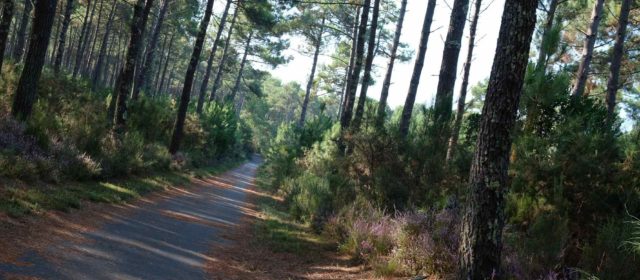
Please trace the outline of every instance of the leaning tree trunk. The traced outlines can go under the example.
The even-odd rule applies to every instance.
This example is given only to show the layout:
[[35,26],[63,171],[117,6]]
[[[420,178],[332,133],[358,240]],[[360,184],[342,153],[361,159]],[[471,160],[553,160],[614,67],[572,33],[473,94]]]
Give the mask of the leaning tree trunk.
[[364,113],[365,108],[368,89],[372,79],[371,74],[374,59],[375,55],[377,30],[380,6],[380,0],[375,0],[373,10],[371,25],[369,32],[369,37],[367,55],[365,63],[363,79],[361,87],[361,90],[356,109],[353,126],[355,129],[359,129]]
[[357,41],[359,24],[360,14],[360,8],[359,5],[356,9],[356,14],[354,18],[353,28],[351,40],[352,40],[351,47],[350,55],[349,64],[346,69],[340,101],[338,105],[339,105],[338,119],[340,119],[342,115],[344,107],[343,106],[347,90],[347,82],[353,70],[355,62],[356,51],[357,47]]
[[13,58],[16,63],[21,62],[25,50],[24,50],[27,38],[26,39],[27,28],[29,24],[29,20],[31,17],[31,13],[33,6],[33,0],[24,0],[24,8],[18,29],[17,28],[16,40],[13,52]]
[[190,95],[193,83],[195,72],[199,62],[207,30],[212,12],[214,0],[208,0],[205,13],[200,25],[199,30],[189,65],[187,70],[183,88],[180,100],[176,122],[169,149],[169,151],[173,156],[178,152],[183,136],[184,124],[190,99]]
[[222,16],[218,28],[216,35],[207,64],[207,66],[203,78],[200,89],[196,110],[198,114],[202,113],[204,103],[207,89],[212,69],[213,61],[219,45],[221,36],[225,26],[232,0],[227,0],[227,2]]
[[54,61],[54,71],[56,74],[59,73],[62,62],[62,57],[63,59],[66,40],[66,36],[71,19],[71,15],[73,10],[73,0],[67,0],[64,17],[59,37],[58,46],[56,54]]
[[595,44],[597,37],[598,26],[601,20],[604,3],[604,0],[597,0],[592,11],[591,22],[584,43],[582,56],[576,76],[576,78],[571,95],[575,98],[579,98],[583,96],[585,87],[589,73]]
[[127,101],[127,98],[131,92],[135,69],[141,48],[142,48],[144,32],[149,13],[154,0],[147,0],[146,5],[144,0],[137,0],[134,10],[133,20],[131,26],[131,35],[128,46],[124,67],[120,70],[120,74],[116,80],[115,93],[117,97],[115,115],[115,125],[122,128],[125,124],[125,117]]
[[475,0],[475,6],[473,18],[470,27],[470,32],[468,46],[468,51],[465,63],[464,64],[464,69],[463,78],[458,101],[455,121],[453,127],[446,156],[446,161],[449,162],[455,152],[458,142],[460,129],[465,111],[466,98],[470,72],[473,58],[473,52],[475,45],[475,41],[478,21],[482,6],[482,0]]
[[613,121],[615,118],[616,95],[619,88],[619,79],[621,64],[624,53],[624,44],[632,0],[623,0],[618,20],[618,27],[616,35],[616,38],[611,59],[610,74],[607,85],[607,91],[606,100],[608,112],[608,117],[609,121]]
[[[84,55],[85,50],[90,38],[91,27],[96,8],[98,4],[96,1],[89,0],[86,12],[85,11],[85,16],[82,27],[82,32],[79,40],[75,57],[75,61],[74,66],[72,72],[72,77],[75,79],[79,71]],[[93,1],[93,7],[90,6]]]
[[369,11],[370,10],[371,0],[365,0],[364,2],[362,16],[361,14],[360,24],[356,41],[355,64],[347,82],[347,89],[343,103],[343,109],[340,121],[341,126],[343,130],[348,129],[351,123],[357,88],[358,86],[360,73],[362,69],[365,41]]
[[553,28],[556,11],[560,0],[551,0],[547,13],[544,25],[542,37],[542,41],[539,52],[536,66],[538,69],[545,70],[546,68],[548,54],[547,51],[547,43],[549,39],[549,35],[550,35]]
[[228,32],[226,41],[225,46],[223,50],[222,56],[218,64],[218,68],[216,73],[211,94],[208,101],[215,101],[217,91],[221,85],[224,69],[224,65],[227,59],[229,47],[231,42],[233,32],[239,11],[238,8],[241,1],[238,1],[238,4],[234,12],[230,26]]
[[99,81],[101,75],[106,53],[109,43],[109,37],[111,33],[111,28],[115,14],[115,10],[117,5],[117,0],[114,0],[106,25],[105,29],[105,33],[103,35],[102,41],[97,60],[92,75],[91,83],[93,92],[97,89]]
[[9,33],[14,13],[14,8],[15,8],[13,0],[3,0],[2,14],[2,18],[0,20],[0,74],[1,74],[4,57],[5,52]]
[[380,99],[378,105],[376,117],[375,121],[375,125],[379,128],[383,126],[384,121],[386,113],[387,101],[391,84],[391,80],[393,72],[395,61],[397,57],[397,50],[399,46],[403,27],[404,19],[406,11],[407,4],[407,0],[402,0],[401,7],[395,33],[389,61],[386,74],[383,83]]
[[444,160],[446,156],[447,144],[449,137],[448,128],[452,112],[453,96],[457,73],[457,69],[463,33],[467,18],[469,0],[455,0],[453,4],[453,8],[451,13],[449,29],[446,37],[436,94],[434,108],[434,133],[432,138],[435,146],[434,150],[435,152],[434,156],[440,160]]
[[233,88],[231,92],[226,98],[227,102],[232,103],[234,102],[238,91],[239,91],[240,85],[243,75],[243,74],[247,59],[250,48],[251,41],[254,34],[252,30],[248,36],[246,42],[244,53],[242,58],[238,75],[236,77],[235,83]]
[[415,101],[420,80],[424,64],[429,37],[436,3],[436,0],[429,0],[422,28],[420,43],[418,52],[411,80],[409,89],[403,109],[399,127],[400,133],[403,138],[407,137],[411,120],[413,108]]
[[156,45],[157,46],[166,13],[167,12],[169,3],[172,0],[164,0],[161,7],[158,17],[154,26],[154,28],[149,44],[144,63],[140,72],[137,76],[132,96],[134,100],[138,98],[140,90],[143,89],[146,95],[149,96],[149,77],[151,74],[151,70],[154,66],[155,62]]
[[315,39],[315,49],[311,71],[307,84],[306,88],[305,97],[302,105],[300,118],[298,124],[299,127],[303,127],[305,122],[308,105],[310,98],[311,91],[314,83],[315,75],[316,70],[321,47],[322,45],[322,41],[325,25],[326,16],[323,15],[318,35]]
[[35,11],[29,43],[29,47],[26,55],[24,67],[21,74],[15,94],[12,110],[12,115],[18,119],[24,121],[31,115],[32,109],[37,97],[37,88],[44,64],[46,53],[48,48],[57,4],[57,0],[41,0],[36,2]]
[[459,279],[501,279],[500,265],[502,244],[502,233],[505,221],[504,206],[509,179],[508,171],[513,129],[515,124],[518,107],[528,61],[530,45],[536,21],[537,0],[523,0],[519,1],[506,1],[504,8],[497,46],[480,123],[480,127],[469,179],[469,194],[462,225],[461,259]]

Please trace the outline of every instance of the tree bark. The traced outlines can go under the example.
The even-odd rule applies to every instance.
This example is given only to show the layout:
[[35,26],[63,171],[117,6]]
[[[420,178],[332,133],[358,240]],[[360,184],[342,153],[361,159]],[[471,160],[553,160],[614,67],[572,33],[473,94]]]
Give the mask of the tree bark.
[[446,161],[449,162],[453,156],[457,147],[459,136],[461,126],[465,111],[466,98],[469,81],[469,78],[473,56],[478,21],[482,6],[482,0],[475,0],[475,7],[472,21],[471,22],[467,56],[464,65],[464,69],[463,78],[460,91],[460,95],[458,101],[456,115],[446,155]]
[[369,37],[367,55],[365,63],[363,79],[360,93],[353,123],[353,127],[356,129],[359,129],[364,113],[365,108],[368,89],[372,79],[371,74],[374,59],[375,55],[377,30],[380,6],[380,0],[375,0],[373,10],[371,25],[369,32]]
[[24,8],[16,36],[16,41],[15,46],[13,52],[13,58],[16,63],[21,63],[23,55],[25,51],[25,46],[27,38],[26,39],[27,28],[29,24],[29,20],[31,17],[31,13],[33,6],[32,0],[24,0]]
[[117,5],[117,0],[114,0],[112,6],[106,25],[105,32],[103,35],[102,41],[97,60],[92,75],[91,81],[92,87],[92,91],[96,90],[98,86],[105,58],[109,43],[109,37],[111,33],[111,28],[115,14],[115,10]]
[[200,24],[199,30],[189,65],[187,71],[183,88],[180,100],[176,122],[169,149],[169,151],[173,156],[178,152],[183,136],[184,124],[190,99],[190,95],[193,83],[194,75],[199,62],[207,30],[211,16],[214,0],[208,0],[204,16]]
[[325,25],[326,16],[325,18],[324,14],[321,21],[320,29],[318,35],[315,39],[315,49],[311,71],[306,87],[305,97],[302,105],[300,118],[298,124],[299,127],[303,127],[305,122],[307,110],[308,105],[312,88],[314,83],[316,69],[320,52]]
[[218,67],[214,81],[212,91],[208,101],[214,101],[216,97],[217,90],[219,89],[221,85],[224,68],[224,66],[228,56],[228,51],[231,41],[233,32],[237,18],[241,1],[238,1],[228,32],[226,41],[225,46],[223,50],[222,56],[219,62]]
[[504,198],[508,188],[508,171],[513,129],[515,124],[518,107],[528,61],[530,45],[536,21],[537,0],[523,0],[521,1],[506,1],[504,8],[497,46],[480,123],[480,128],[469,180],[469,197],[462,225],[461,263],[459,279],[499,279],[502,242],[502,231],[505,223],[504,210],[505,203]]
[[431,26],[435,9],[436,0],[429,0],[422,28],[420,43],[417,57],[416,58],[409,89],[403,109],[399,126],[401,137],[406,138],[408,134],[414,105],[426,55],[428,42],[431,30]]
[[381,128],[383,125],[386,114],[387,101],[390,88],[391,82],[395,61],[397,58],[397,50],[399,46],[403,27],[404,19],[406,11],[407,4],[407,0],[402,0],[398,19],[389,61],[386,74],[383,83],[380,99],[378,105],[375,123],[376,127]]
[[[93,34],[91,38],[92,44],[90,49],[84,60],[85,60],[82,69],[83,75],[88,76],[94,59],[95,48],[98,40],[103,14],[104,0],[100,0],[100,6],[98,14],[98,18]],[[107,31],[105,29],[105,34]]]
[[592,11],[591,22],[584,43],[582,56],[576,76],[576,78],[571,95],[575,98],[579,98],[583,96],[586,83],[589,74],[591,61],[592,61],[594,47],[597,37],[598,27],[601,20],[604,3],[604,0],[597,0]]
[[62,62],[62,59],[64,55],[64,51],[66,40],[66,36],[70,22],[71,22],[71,16],[73,9],[74,4],[73,3],[74,0],[67,0],[65,11],[59,38],[57,51],[54,62],[54,71],[57,75],[59,73]]
[[357,41],[359,24],[360,14],[360,8],[359,5],[356,9],[356,14],[354,18],[352,36],[351,40],[352,40],[349,64],[346,69],[345,74],[344,83],[339,105],[338,119],[340,119],[343,113],[344,107],[343,108],[344,101],[347,91],[347,86],[348,80],[353,70],[355,62],[356,51],[357,47]]
[[14,99],[12,110],[12,115],[22,121],[26,121],[31,114],[33,106],[37,98],[37,88],[44,64],[46,53],[48,48],[57,4],[57,0],[41,1],[36,1],[35,10],[35,16],[33,20],[28,49],[25,60],[25,64],[19,80]]
[[254,35],[253,31],[251,31],[248,36],[246,41],[244,53],[242,58],[238,75],[236,77],[235,83],[233,88],[231,92],[227,98],[226,97],[227,102],[233,103],[235,100],[238,90],[239,90],[241,81],[243,76],[244,68],[245,67],[249,51],[250,51],[251,41]]
[[173,33],[170,40],[164,65],[159,85],[156,91],[157,94],[161,94],[164,87],[167,72],[169,63],[171,57],[171,53],[173,46],[175,37],[175,33]]
[[225,26],[232,0],[227,0],[225,8],[219,24],[215,39],[213,44],[204,74],[200,89],[197,106],[196,110],[198,114],[202,113],[204,103],[207,89],[211,73],[214,58],[218,48],[220,41],[221,36]]
[[154,25],[154,29],[150,40],[148,49],[146,55],[146,59],[144,60],[144,64],[140,72],[137,76],[137,80],[134,85],[134,89],[132,97],[134,100],[138,98],[141,87],[145,92],[145,94],[149,95],[149,88],[150,90],[149,82],[149,78],[151,71],[154,66],[155,62],[155,58],[156,46],[157,46],[166,13],[168,9],[169,3],[172,0],[164,0],[163,2],[155,24]]
[[1,75],[5,51],[6,49],[8,36],[9,34],[12,21],[14,14],[14,10],[15,8],[13,0],[3,0],[2,14],[2,18],[0,20],[0,73]]
[[547,65],[547,59],[548,55],[545,46],[554,24],[555,14],[560,0],[552,0],[549,4],[549,11],[548,9],[543,31],[542,38],[542,42],[540,48],[536,65],[537,69],[545,70]]
[[[84,56],[84,52],[87,44],[89,40],[90,32],[90,28],[92,24],[95,11],[97,4],[95,1],[89,0],[87,2],[88,4],[83,23],[80,38],[78,44],[76,53],[74,66],[72,72],[72,77],[75,79],[78,73]],[[91,3],[94,5],[91,8]]]
[[434,109],[434,124],[435,132],[432,139],[435,145],[435,156],[444,161],[446,157],[446,153],[449,136],[448,128],[452,112],[453,97],[455,84],[457,76],[457,69],[462,38],[469,8],[469,0],[454,0],[447,37],[446,37],[435,100]]
[[347,92],[344,99],[343,106],[343,112],[340,121],[341,126],[343,130],[347,130],[351,123],[357,88],[358,86],[360,73],[362,69],[363,60],[368,18],[371,2],[371,0],[364,0],[363,10],[361,16],[357,39],[355,64],[352,72],[347,82]]
[[619,80],[621,64],[624,54],[624,46],[631,5],[632,0],[623,0],[619,16],[618,17],[618,25],[615,42],[611,58],[610,73],[607,84],[607,91],[606,100],[608,112],[608,118],[610,122],[615,120],[615,113],[616,97],[619,87]]
[[147,19],[154,0],[147,0],[145,5],[145,0],[137,0],[134,10],[133,20],[131,26],[131,34],[127,50],[126,58],[122,69],[116,81],[115,92],[117,96],[117,100],[115,114],[115,123],[117,127],[123,127],[125,124],[125,118],[127,99],[131,91],[134,76],[134,72],[143,42],[145,28]]

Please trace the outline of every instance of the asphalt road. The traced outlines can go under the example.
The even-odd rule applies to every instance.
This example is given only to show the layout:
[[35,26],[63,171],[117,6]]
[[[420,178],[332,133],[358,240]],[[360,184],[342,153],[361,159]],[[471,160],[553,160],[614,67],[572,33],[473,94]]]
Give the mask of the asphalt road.
[[95,231],[84,233],[87,240],[79,241],[68,241],[52,245],[47,250],[52,257],[45,258],[35,253],[27,253],[21,261],[31,264],[27,266],[17,266],[0,263],[0,271],[9,273],[45,279],[206,279],[204,267],[208,258],[206,254],[211,250],[214,243],[225,243],[224,234],[233,234],[233,226],[239,223],[246,206],[246,190],[253,182],[259,160],[255,160],[218,176],[205,179],[200,186],[186,189],[186,191],[143,207],[133,209],[126,214],[114,220],[107,221]]

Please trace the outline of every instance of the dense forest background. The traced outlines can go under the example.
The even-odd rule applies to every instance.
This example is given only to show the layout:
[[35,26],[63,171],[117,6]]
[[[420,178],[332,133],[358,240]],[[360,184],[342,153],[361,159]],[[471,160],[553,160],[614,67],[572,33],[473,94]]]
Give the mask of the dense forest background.
[[[479,18],[494,16],[483,13],[490,1],[474,0],[428,1],[421,33],[419,49],[410,49],[401,39],[408,0],[283,1],[255,0],[2,0],[0,23],[0,177],[3,181],[42,182],[55,186],[68,181],[88,181],[207,166],[259,152],[265,160],[260,173],[264,187],[283,197],[290,215],[340,243],[339,249],[373,268],[380,275],[435,275],[441,278],[487,279],[492,278],[535,279],[635,279],[640,271],[640,133],[640,4],[632,0],[548,0],[506,1],[492,71],[478,85],[468,82],[475,56],[474,49]],[[289,48],[292,36],[308,44],[301,54],[311,57],[306,84],[284,83],[268,71],[292,59],[282,53]],[[432,44],[444,44],[440,70],[433,107],[415,103],[424,63],[436,64],[425,53]],[[451,13],[446,38],[430,38],[435,6],[447,4]],[[0,186],[0,203],[5,211],[29,206],[30,195]],[[415,64],[407,93],[391,88],[395,63]],[[389,95],[407,96],[404,107],[391,108],[387,103]],[[373,83],[382,83],[380,99],[367,98]],[[375,69],[374,57],[389,61],[386,69]]]

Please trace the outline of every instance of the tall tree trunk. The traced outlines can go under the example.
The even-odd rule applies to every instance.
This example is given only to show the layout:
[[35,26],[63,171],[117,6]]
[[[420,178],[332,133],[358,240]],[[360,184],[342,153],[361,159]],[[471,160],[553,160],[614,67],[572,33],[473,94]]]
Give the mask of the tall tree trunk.
[[399,126],[400,133],[403,138],[406,138],[408,134],[414,105],[426,55],[428,42],[431,31],[431,26],[435,9],[436,0],[429,0],[422,28],[420,43],[410,83],[410,85],[403,109]]
[[155,86],[150,86],[155,83],[156,84],[158,83],[160,79],[160,75],[162,74],[162,66],[164,62],[164,55],[166,51],[168,45],[169,37],[168,35],[165,35],[162,41],[162,43],[161,47],[159,51],[159,55],[158,66],[156,70],[152,75],[153,75],[153,80],[150,80],[144,83],[149,85],[147,90],[146,88],[147,93],[148,91],[150,96],[155,96],[156,91],[155,91],[157,87]]
[[397,58],[397,50],[399,46],[403,27],[404,19],[406,11],[407,4],[407,0],[402,0],[393,43],[391,50],[390,57],[388,65],[387,70],[383,83],[380,99],[378,105],[375,123],[376,127],[381,128],[383,125],[386,113],[387,101],[390,88],[391,82],[395,61]]
[[[98,18],[95,29],[93,33],[92,40],[92,44],[90,49],[85,58],[85,62],[83,66],[83,74],[88,77],[90,69],[91,71],[94,58],[95,49],[97,42],[103,16],[104,0],[100,0],[100,6],[98,14]],[[107,31],[105,29],[105,34]]]
[[117,4],[117,0],[114,0],[112,6],[106,25],[105,29],[105,33],[103,35],[102,41],[98,56],[91,79],[92,91],[96,90],[98,86],[105,58],[109,43],[109,37],[111,33],[111,28],[115,14]]
[[131,34],[127,50],[126,58],[122,69],[116,81],[115,92],[117,96],[117,100],[115,114],[115,123],[117,127],[123,127],[125,124],[125,117],[127,101],[127,97],[130,95],[134,76],[134,72],[143,42],[145,28],[149,13],[151,9],[154,0],[147,0],[145,5],[145,0],[137,0],[134,10],[133,20],[131,26]]
[[613,121],[615,118],[616,95],[619,88],[619,79],[621,64],[624,53],[624,45],[632,0],[623,0],[618,20],[618,25],[615,43],[613,48],[613,52],[611,57],[610,74],[607,84],[607,92],[606,99],[609,121]]
[[454,0],[448,32],[445,42],[437,89],[434,107],[434,133],[432,138],[435,146],[434,151],[434,156],[440,160],[444,161],[446,157],[447,145],[449,138],[449,125],[452,112],[453,97],[455,84],[457,76],[457,69],[463,34],[469,7],[469,0]]
[[560,0],[551,0],[547,13],[544,25],[542,37],[542,41],[539,52],[536,66],[538,69],[545,70],[547,65],[547,58],[548,56],[546,46],[549,39],[549,35],[550,35],[553,28],[555,18],[555,14]]
[[3,62],[9,33],[14,13],[14,8],[15,8],[13,0],[3,0],[2,14],[2,18],[0,20],[0,74],[1,76]]
[[158,93],[156,94],[161,94],[163,90],[164,86],[168,67],[171,56],[171,52],[173,47],[175,35],[175,33],[173,33],[170,40],[168,50],[167,48],[167,53],[162,73],[160,82],[158,87],[156,91]]
[[[55,35],[53,35],[54,41],[54,43],[52,47],[48,50],[49,54],[48,63],[53,66],[53,62],[55,53],[56,46],[55,48],[55,39],[56,41],[58,37],[59,38],[62,21],[64,19],[61,19],[57,16],[55,16],[54,23],[57,22],[56,26]],[[56,13],[62,15],[63,12],[61,6],[63,5],[58,5],[58,9],[57,9]],[[45,63],[47,63],[47,58],[45,58]]]
[[23,12],[17,32],[15,46],[13,52],[13,58],[16,63],[20,63],[24,54],[25,50],[24,50],[27,38],[26,39],[27,28],[29,24],[29,20],[31,17],[31,13],[33,6],[33,0],[25,0]]
[[200,89],[197,106],[196,110],[198,114],[202,113],[204,103],[209,80],[210,78],[213,62],[216,53],[220,42],[221,35],[224,30],[224,26],[225,26],[232,0],[227,0],[225,8],[219,24],[215,39],[212,47],[205,71]]
[[371,0],[364,0],[363,10],[361,16],[357,39],[355,64],[352,72],[347,82],[347,91],[343,103],[343,112],[340,121],[341,126],[343,130],[347,130],[350,126],[353,114],[353,109],[355,101],[357,88],[358,86],[360,73],[362,69],[363,60],[366,35],[368,18],[371,4]]
[[45,1],[41,0],[36,2],[35,9],[35,15],[30,36],[29,47],[27,51],[24,67],[19,80],[14,99],[12,110],[12,115],[18,119],[24,121],[31,115],[32,109],[37,97],[37,87],[44,64],[52,29],[57,4],[57,0],[49,0]]
[[579,98],[583,96],[585,87],[589,73],[595,44],[597,37],[598,27],[602,17],[602,12],[604,4],[604,0],[597,0],[593,8],[592,12],[590,25],[584,42],[582,55],[571,95],[575,98]]
[[356,9],[356,14],[354,18],[353,28],[351,40],[352,40],[351,47],[350,55],[349,64],[345,72],[345,76],[343,84],[343,89],[341,95],[339,106],[338,119],[341,119],[343,112],[344,106],[343,108],[344,101],[347,91],[347,86],[348,80],[353,70],[354,66],[357,47],[357,41],[359,25],[360,15],[360,9],[359,5]]
[[446,161],[449,162],[453,156],[457,146],[461,126],[465,111],[466,98],[469,81],[469,78],[473,56],[478,21],[482,6],[482,0],[475,0],[475,7],[473,16],[470,27],[470,32],[468,46],[468,51],[465,63],[464,64],[464,70],[462,84],[460,90],[460,95],[458,101],[455,121],[453,127],[446,156]]
[[63,58],[64,62],[64,67],[68,69],[70,68],[71,60],[72,55],[74,50],[74,45],[78,36],[78,31],[72,26],[70,26],[70,34],[71,34],[69,42]]
[[508,188],[508,170],[513,130],[528,61],[530,45],[536,21],[537,0],[524,0],[520,1],[506,1],[504,8],[497,46],[480,123],[480,127],[469,179],[469,197],[462,224],[461,261],[461,273],[458,279],[501,279],[500,265],[502,242],[502,232],[505,220],[504,209],[505,203],[504,198]]
[[252,39],[254,34],[252,30],[247,37],[246,43],[245,44],[245,48],[242,60],[241,61],[240,68],[237,76],[236,77],[235,83],[233,88],[231,92],[227,98],[226,97],[227,102],[233,103],[235,100],[238,91],[240,87],[240,85],[243,75],[244,69],[250,49]]
[[218,64],[218,68],[216,73],[211,94],[208,101],[214,101],[216,97],[217,90],[219,89],[221,85],[224,68],[228,55],[228,51],[232,38],[232,36],[239,10],[239,6],[242,2],[239,0],[233,15],[231,23],[228,32],[226,41],[225,46],[223,50],[222,56]]
[[311,71],[307,84],[306,88],[305,97],[302,106],[300,118],[298,124],[299,127],[303,127],[305,122],[306,114],[311,92],[314,83],[315,75],[316,70],[321,47],[322,45],[322,41],[325,25],[326,16],[323,15],[321,22],[320,29],[318,35],[315,39],[315,49]]
[[367,55],[365,63],[363,79],[361,87],[361,90],[356,109],[354,121],[353,126],[355,129],[359,129],[364,113],[365,108],[368,89],[372,79],[371,74],[374,59],[375,55],[376,43],[376,39],[378,23],[380,4],[380,0],[375,0],[373,10],[371,25],[369,32],[369,37]]
[[64,51],[66,40],[66,36],[69,25],[71,21],[71,16],[73,9],[73,0],[67,0],[65,11],[58,43],[58,47],[55,58],[54,63],[54,71],[57,75],[59,73],[62,62],[62,59],[64,55]]
[[151,70],[154,66],[155,62],[155,56],[156,48],[164,21],[165,16],[168,9],[169,4],[171,0],[164,0],[161,7],[159,14],[154,25],[154,29],[150,40],[149,45],[143,67],[137,76],[137,79],[134,85],[134,89],[132,97],[134,100],[138,98],[141,87],[145,92],[145,94],[149,95],[149,75],[151,74]]
[[[75,79],[78,73],[83,59],[86,46],[89,40],[90,32],[91,32],[90,28],[92,24],[95,11],[98,3],[94,0],[88,0],[87,2],[88,4],[83,23],[82,28],[81,34],[79,39],[76,53],[74,66],[72,72],[72,77]],[[93,6],[90,5],[93,3]]]
[[207,30],[211,16],[214,0],[208,0],[205,13],[200,25],[199,30],[189,65],[187,71],[183,88],[180,100],[176,122],[172,137],[171,143],[168,151],[174,156],[178,151],[183,137],[184,124],[190,99],[191,87],[192,89],[194,75],[199,62]]

